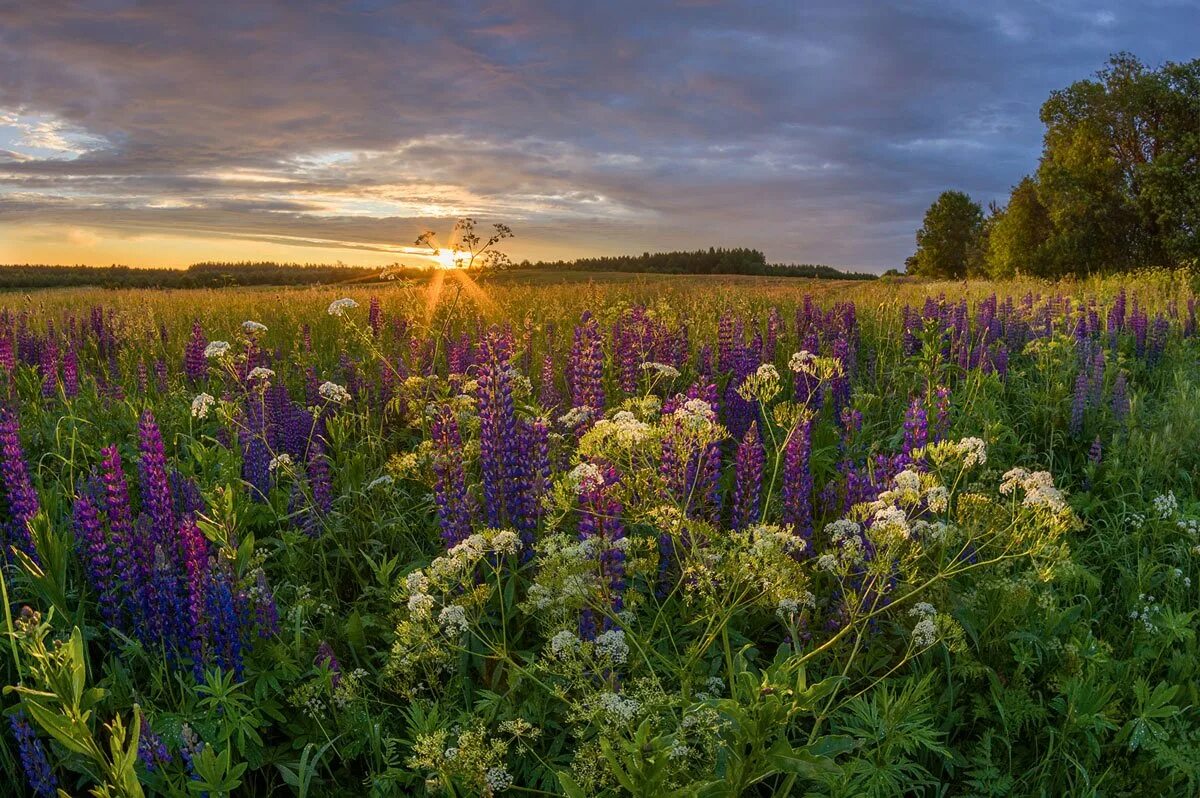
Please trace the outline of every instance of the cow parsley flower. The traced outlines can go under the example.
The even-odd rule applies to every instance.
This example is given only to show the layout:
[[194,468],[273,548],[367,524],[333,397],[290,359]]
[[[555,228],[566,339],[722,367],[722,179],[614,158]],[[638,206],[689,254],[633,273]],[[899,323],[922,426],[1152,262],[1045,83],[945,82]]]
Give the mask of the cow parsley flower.
[[231,347],[229,343],[225,341],[212,341],[205,346],[204,356],[209,359],[224,357],[229,354]]
[[1165,494],[1159,495],[1154,498],[1152,502],[1154,510],[1160,519],[1168,520],[1174,517],[1178,511],[1178,501],[1173,491],[1169,491]]
[[936,625],[933,619],[929,618],[922,618],[914,627],[912,635],[914,644],[920,648],[927,648],[935,644],[938,638]]
[[488,769],[485,773],[485,780],[489,789],[494,793],[503,792],[509,789],[513,784],[513,778],[509,772],[502,766],[495,766]]
[[676,368],[670,365],[658,362],[643,362],[639,367],[645,371],[654,371],[658,376],[673,379],[680,376],[680,371]]
[[329,315],[340,317],[344,315],[346,311],[356,308],[359,304],[353,299],[348,297],[335,300],[329,304],[327,311]]
[[247,375],[247,380],[261,380],[265,381],[275,377],[275,372],[271,369],[259,366],[251,370]]
[[266,332],[268,328],[264,325],[256,321],[248,320],[242,323],[242,330],[248,335]]
[[457,604],[452,604],[443,608],[438,615],[439,624],[445,634],[452,637],[459,636],[467,631],[469,627],[465,608]]
[[194,418],[205,419],[216,402],[215,398],[207,393],[199,393],[193,400],[191,406],[191,414]]
[[766,403],[778,395],[782,388],[780,376],[775,366],[769,363],[765,363],[760,365],[755,372],[747,377],[737,389],[738,396],[747,401],[755,401]]
[[338,404],[344,404],[350,401],[350,395],[344,387],[330,381],[326,381],[319,386],[318,391],[319,395],[328,401],[334,402]]
[[268,465],[268,469],[270,472],[274,472],[281,468],[288,468],[292,466],[293,462],[291,456],[287,453],[282,453],[272,458]]
[[606,692],[599,695],[599,702],[602,709],[611,720],[626,724],[632,721],[640,708],[640,703],[636,700],[611,692]]
[[812,353],[806,350],[802,350],[791,355],[789,362],[789,369],[796,373],[803,373],[811,375],[815,375],[816,365],[816,356]]
[[615,664],[623,664],[627,661],[629,650],[624,631],[617,629],[611,629],[596,636],[592,642],[597,653],[606,658]]
[[550,640],[549,645],[551,652],[554,657],[560,657],[578,650],[581,641],[575,632],[568,630],[557,632]]
[[600,468],[592,463],[584,462],[576,466],[567,476],[568,483],[576,492],[592,490],[601,487],[604,483],[604,475]]

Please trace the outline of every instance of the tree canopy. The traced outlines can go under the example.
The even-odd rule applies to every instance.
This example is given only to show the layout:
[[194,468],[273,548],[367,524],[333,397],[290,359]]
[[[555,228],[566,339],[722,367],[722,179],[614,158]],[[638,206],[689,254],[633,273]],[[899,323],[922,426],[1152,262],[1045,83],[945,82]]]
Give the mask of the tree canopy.
[[1019,273],[1046,276],[1119,272],[1142,267],[1181,267],[1200,263],[1200,59],[1150,68],[1129,53],[1118,53],[1095,76],[1051,93],[1039,115],[1046,128],[1037,171],[1013,187],[1008,204],[973,226],[970,198],[959,192],[945,192],[929,210],[917,238],[917,253],[907,262],[910,273],[947,277],[970,275],[1008,276]]

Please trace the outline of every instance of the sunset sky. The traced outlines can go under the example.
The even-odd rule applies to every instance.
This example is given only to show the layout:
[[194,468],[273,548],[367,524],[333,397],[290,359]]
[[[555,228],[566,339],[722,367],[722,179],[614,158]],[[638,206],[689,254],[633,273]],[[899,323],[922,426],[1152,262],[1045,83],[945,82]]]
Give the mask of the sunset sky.
[[452,2],[0,2],[0,261],[180,266],[201,260],[272,260],[366,264],[418,261],[406,250],[423,227],[447,230],[458,215],[514,227],[513,258],[553,258],[720,245],[758,246],[773,262],[814,262],[877,271],[902,265],[925,207],[946,187],[969,191],[978,201],[1003,200],[1012,184],[1035,167],[1042,132],[1037,110],[1050,91],[1095,72],[1111,52],[1128,49],[1150,64],[1197,57],[1200,4],[1188,1],[963,3],[775,2]]

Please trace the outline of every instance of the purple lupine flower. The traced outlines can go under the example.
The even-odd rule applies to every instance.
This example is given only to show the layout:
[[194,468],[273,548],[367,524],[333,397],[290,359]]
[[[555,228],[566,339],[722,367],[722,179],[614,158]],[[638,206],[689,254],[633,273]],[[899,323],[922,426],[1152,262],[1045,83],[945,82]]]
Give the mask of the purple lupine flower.
[[164,360],[160,358],[155,360],[154,369],[155,373],[156,389],[161,393],[166,393],[168,390],[168,375],[167,366]]
[[540,380],[539,399],[540,406],[548,411],[556,410],[561,402],[561,396],[557,388],[554,359],[552,353],[548,351],[543,356]]
[[783,523],[792,527],[793,532],[806,542],[805,555],[812,556],[813,512],[812,508],[813,478],[810,467],[811,441],[811,418],[805,418],[798,423],[789,436],[785,445],[781,493]]
[[54,798],[57,794],[58,781],[54,775],[43,743],[36,735],[24,712],[19,711],[9,717],[10,727],[16,740],[18,753],[28,786],[33,793],[40,798]]
[[830,396],[835,419],[840,416],[840,412],[843,407],[849,406],[851,397],[851,375],[855,366],[855,361],[849,340],[844,336],[840,336],[832,343],[831,354],[841,365],[840,373],[830,379]]
[[207,540],[191,516],[186,516],[180,527],[181,547],[183,555],[182,570],[184,575],[186,600],[184,615],[188,651],[191,659],[194,677],[198,681],[202,680],[205,660],[205,642],[207,634],[207,622],[205,611],[210,566]]
[[480,456],[485,524],[496,529],[504,524],[505,510],[511,518],[514,509],[513,505],[519,501],[516,474],[522,458],[516,432],[516,422],[512,394],[508,343],[497,329],[486,334],[483,343],[483,362],[479,372],[477,393],[480,423]]
[[515,461],[510,492],[509,519],[526,546],[525,553],[532,551],[528,547],[533,543],[534,531],[541,516],[541,499],[547,492],[550,478],[549,429],[544,419],[535,419],[528,422],[518,422],[518,433],[516,445],[511,447],[520,453]]
[[[109,534],[115,578],[126,593],[133,592],[145,580],[140,565],[142,553],[137,545],[127,485],[119,453],[115,444],[101,449],[101,477],[104,493],[105,514],[108,520]],[[118,624],[121,629],[129,630],[141,617],[127,602],[121,602],[125,609]]]
[[158,545],[169,545],[173,540],[175,528],[175,515],[164,447],[160,430],[151,412],[148,408],[141,415],[138,428],[140,457],[138,463],[139,486],[143,510],[149,515],[152,523],[152,542]]
[[1101,463],[1103,451],[1102,441],[1100,437],[1096,436],[1089,449],[1089,460],[1092,464],[1097,466]]
[[1153,366],[1159,363],[1165,351],[1170,329],[1170,321],[1159,312],[1156,316],[1150,329],[1147,350],[1147,361],[1149,365]]
[[371,296],[369,301],[368,314],[368,324],[374,337],[378,338],[381,333],[383,325],[383,316],[381,302],[378,296]]
[[31,480],[23,449],[20,442],[18,416],[11,410],[3,407],[0,411],[0,482],[3,488],[8,517],[3,522],[4,559],[7,559],[10,545],[18,547],[36,561],[36,555],[28,523],[39,513],[39,498]]
[[777,356],[778,343],[779,335],[783,328],[784,324],[782,317],[777,307],[772,306],[768,312],[767,331],[764,341],[763,357],[766,362],[774,362]]
[[1128,415],[1130,408],[1130,404],[1127,389],[1127,379],[1124,371],[1120,371],[1115,379],[1112,392],[1111,403],[1112,412],[1118,421],[1122,421]]
[[935,391],[936,405],[935,423],[932,432],[933,441],[939,441],[944,439],[949,431],[951,406],[951,393],[949,388],[945,386],[938,386]]
[[602,468],[598,479],[587,478],[581,483],[579,497],[580,505],[579,540],[584,541],[592,540],[599,549],[599,565],[601,576],[602,602],[607,609],[598,630],[592,610],[585,610],[580,625],[580,637],[585,640],[593,640],[598,631],[611,629],[616,625],[612,618],[624,610],[625,568],[626,556],[621,542],[625,535],[624,522],[620,519],[624,508],[612,490],[619,477],[613,468]]
[[581,318],[581,323],[575,328],[574,341],[571,354],[570,388],[573,407],[589,407],[596,411],[603,410],[605,402],[603,383],[603,353],[601,345],[601,336],[598,323],[589,310],[585,311]]
[[221,670],[232,671],[236,679],[241,679],[243,674],[243,663],[240,619],[235,600],[232,578],[225,568],[215,567],[209,579],[205,607],[209,628],[209,639],[213,661]]
[[99,485],[92,484],[80,491],[73,507],[73,522],[76,539],[87,580],[97,594],[102,619],[111,626],[119,622],[119,598],[122,588],[115,580],[112,550],[106,537],[98,505],[94,493],[100,489]]
[[914,451],[925,446],[928,442],[928,424],[927,415],[923,401],[920,397],[914,397],[904,417],[904,431],[903,454],[910,459]]
[[1075,384],[1069,428],[1072,435],[1079,435],[1082,431],[1085,411],[1088,403],[1089,388],[1087,374],[1082,371],[1078,374]]
[[279,622],[277,605],[272,591],[269,586],[264,571],[258,569],[250,596],[253,613],[253,624],[259,638],[266,639],[279,632]]
[[430,437],[433,447],[433,470],[435,477],[434,494],[441,534],[448,549],[467,539],[471,532],[471,505],[467,491],[462,461],[462,441],[457,421],[451,408],[444,408],[433,417]]
[[77,397],[80,389],[80,381],[78,355],[76,347],[73,342],[68,347],[63,359],[62,376],[64,393],[69,398]]
[[242,452],[242,477],[249,487],[252,500],[265,502],[270,491],[272,479],[270,469],[271,455],[267,438],[268,430],[265,403],[255,396],[249,396],[245,404],[244,422],[238,425]]
[[138,759],[150,774],[162,768],[169,766],[172,762],[171,754],[160,736],[156,733],[142,714],[140,721],[140,726],[138,746]]
[[759,435],[757,422],[752,422],[749,429],[738,446],[735,462],[735,481],[732,528],[736,530],[745,529],[760,519],[760,505],[763,471],[765,463],[765,452]]
[[1130,326],[1134,332],[1135,350],[1135,354],[1139,357],[1144,357],[1146,353],[1147,340],[1148,336],[1148,319],[1146,315],[1138,306],[1136,299],[1135,299],[1130,317]]
[[0,366],[6,373],[10,374],[16,369],[16,355],[14,351],[13,338],[7,332],[0,337]]
[[49,334],[41,352],[40,365],[42,376],[41,394],[43,398],[52,398],[58,393],[58,348]]
[[208,343],[200,323],[197,319],[193,323],[190,337],[185,347],[184,356],[184,369],[186,377],[191,381],[196,382],[204,379],[208,370],[208,363],[204,353]]
[[330,671],[332,687],[336,689],[340,684],[342,677],[342,669],[334,651],[327,641],[322,640],[319,644],[316,655],[314,659],[314,666],[318,668],[324,668]]
[[306,466],[306,472],[309,488],[312,494],[313,508],[321,515],[327,514],[331,511],[333,502],[333,489],[331,473],[327,456],[321,439],[315,439],[309,448]]

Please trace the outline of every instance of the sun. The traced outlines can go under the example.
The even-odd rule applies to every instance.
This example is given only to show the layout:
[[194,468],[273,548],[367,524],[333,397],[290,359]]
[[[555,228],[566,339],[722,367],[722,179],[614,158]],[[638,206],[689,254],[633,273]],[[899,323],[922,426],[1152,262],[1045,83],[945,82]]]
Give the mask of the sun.
[[451,249],[442,249],[432,256],[436,263],[436,268],[445,269],[453,269],[463,267],[470,259],[470,252]]

